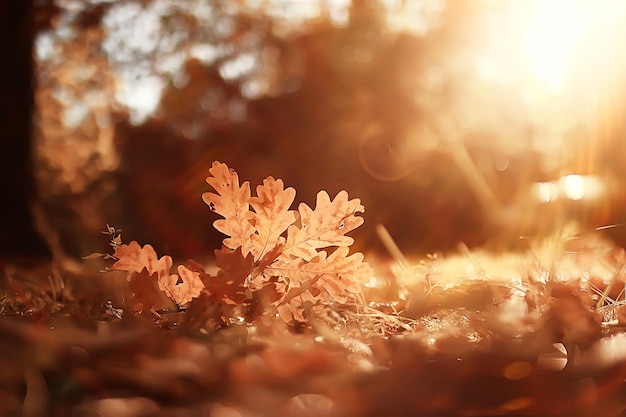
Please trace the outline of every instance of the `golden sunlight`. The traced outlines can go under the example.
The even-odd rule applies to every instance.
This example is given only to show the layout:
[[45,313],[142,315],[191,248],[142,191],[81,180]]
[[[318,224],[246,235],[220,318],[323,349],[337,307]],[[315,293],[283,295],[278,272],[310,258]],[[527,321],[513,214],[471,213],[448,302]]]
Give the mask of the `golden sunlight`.
[[551,175],[573,174],[532,185],[537,200],[546,203],[594,199],[608,191],[601,184],[608,174],[601,161],[618,146],[615,142],[623,125],[615,115],[623,104],[619,95],[625,85],[626,57],[622,51],[626,33],[626,2],[618,0],[514,0],[506,2],[486,1],[488,8],[479,12],[476,38],[458,59],[459,66],[470,64],[477,79],[469,77],[453,106],[445,106],[445,116],[436,126],[455,160],[456,168],[462,171],[468,185],[485,207],[492,207],[497,199],[488,196],[497,192],[488,183],[489,168],[479,167],[465,148],[474,145],[463,139],[477,132],[498,132],[489,139],[491,147],[506,157],[515,154],[525,144],[543,156],[542,162]]
[[536,8],[534,16],[530,20],[527,28],[526,37],[527,55],[533,75],[551,89],[556,91],[560,88],[569,67],[573,52],[586,26],[589,22],[582,9],[581,1],[561,0],[552,1],[535,1]]
[[525,42],[528,65],[534,77],[552,91],[559,91],[576,66],[586,66],[595,67],[597,71],[587,72],[586,77],[601,77],[602,67],[612,65],[621,59],[621,52],[616,41],[626,33],[621,22],[626,13],[626,2],[615,0],[596,1],[592,0],[537,0],[527,3],[531,6],[530,18],[526,27]]

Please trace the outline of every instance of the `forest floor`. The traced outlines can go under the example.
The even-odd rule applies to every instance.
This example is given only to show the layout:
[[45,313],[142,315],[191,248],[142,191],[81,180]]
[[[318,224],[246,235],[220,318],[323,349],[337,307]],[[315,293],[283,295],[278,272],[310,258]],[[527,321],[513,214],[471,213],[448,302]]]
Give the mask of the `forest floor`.
[[593,238],[578,238],[558,247],[558,255],[546,247],[504,256],[475,251],[454,257],[432,257],[412,267],[373,265],[375,270],[395,270],[394,285],[374,285],[365,289],[368,303],[330,306],[304,324],[287,323],[274,316],[262,316],[251,322],[233,320],[217,329],[189,319],[190,311],[179,308],[135,314],[125,309],[111,272],[101,272],[86,261],[82,271],[67,272],[54,262],[38,263],[2,261],[0,309],[0,416],[199,416],[222,417],[302,416],[370,417],[377,416],[466,416],[509,415],[626,416],[626,349],[623,264],[626,259],[623,250]]

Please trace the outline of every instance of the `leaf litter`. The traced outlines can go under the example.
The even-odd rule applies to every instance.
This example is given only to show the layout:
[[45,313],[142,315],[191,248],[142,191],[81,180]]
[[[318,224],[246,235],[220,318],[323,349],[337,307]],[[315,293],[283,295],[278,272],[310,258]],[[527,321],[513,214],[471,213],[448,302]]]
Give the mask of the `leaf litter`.
[[[296,416],[539,415],[620,416],[626,403],[623,379],[626,372],[624,251],[594,236],[569,239],[553,238],[549,243],[559,249],[546,251],[540,242],[527,253],[496,255],[475,251],[460,257],[430,257],[412,266],[382,231],[395,261],[386,266],[378,262],[373,269],[361,253],[349,251],[354,239],[346,235],[362,224],[364,207],[343,190],[333,198],[321,190],[314,208],[302,203],[293,211],[296,191],[270,176],[252,194],[249,182],[240,183],[237,173],[225,164],[214,161],[206,181],[213,189],[201,198],[219,218],[213,226],[226,235],[211,269],[192,261],[176,265],[169,255],[158,255],[150,244],[122,243],[121,230],[106,225],[112,253],[86,256],[82,273],[59,271],[57,266],[1,264],[0,325],[0,353],[4,359],[0,385],[0,415],[103,416]],[[389,272],[384,292],[368,285],[384,270]]]

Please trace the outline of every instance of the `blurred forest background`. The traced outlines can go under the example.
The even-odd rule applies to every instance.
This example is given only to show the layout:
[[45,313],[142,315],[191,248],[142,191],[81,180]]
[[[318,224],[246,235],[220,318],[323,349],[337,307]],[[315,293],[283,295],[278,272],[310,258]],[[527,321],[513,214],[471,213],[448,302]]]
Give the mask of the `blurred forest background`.
[[[618,2],[588,2],[543,2],[562,6],[548,13],[534,1],[392,0],[7,0],[0,2],[0,178],[4,196],[0,215],[0,254],[12,256],[55,256],[70,259],[106,250],[106,238],[99,233],[108,224],[124,229],[124,239],[153,244],[158,253],[205,260],[223,237],[211,228],[215,217],[199,197],[208,187],[204,181],[212,160],[224,161],[255,187],[269,174],[298,190],[296,200],[314,204],[316,192],[323,188],[333,195],[343,188],[366,205],[365,226],[355,234],[358,250],[381,250],[375,227],[384,224],[403,252],[410,256],[454,249],[458,243],[507,249],[519,244],[519,236],[548,235],[570,218],[589,229],[626,220],[621,182],[626,173],[624,52],[626,9]],[[606,233],[623,245],[625,229],[616,227]]]

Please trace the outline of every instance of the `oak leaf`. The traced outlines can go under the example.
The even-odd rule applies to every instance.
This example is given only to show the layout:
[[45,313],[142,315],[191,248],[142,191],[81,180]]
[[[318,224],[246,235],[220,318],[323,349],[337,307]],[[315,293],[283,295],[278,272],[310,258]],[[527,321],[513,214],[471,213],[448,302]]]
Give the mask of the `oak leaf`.
[[282,180],[276,180],[270,176],[263,181],[263,185],[256,186],[257,197],[251,197],[249,201],[254,211],[250,215],[250,221],[256,231],[252,236],[255,258],[258,259],[263,253],[279,244],[283,244],[285,239],[281,236],[287,229],[291,225],[297,220],[297,215],[295,211],[290,209],[296,194],[296,190],[290,187],[284,190],[284,184]]
[[371,277],[372,272],[368,264],[363,261],[363,256],[360,252],[348,256],[349,248],[342,246],[327,256],[325,251],[321,251],[317,257],[308,262],[300,260],[278,266],[289,281],[289,291],[280,302],[278,311],[285,320],[289,321],[292,317],[303,317],[303,303],[309,303],[316,305],[330,305],[334,303],[362,302],[361,291],[361,283],[365,282]]
[[[201,293],[204,287],[199,273],[181,265],[178,266],[178,274],[170,274],[173,263],[170,255],[159,258],[153,247],[148,244],[142,247],[135,241],[120,245],[115,252],[114,257],[118,260],[113,264],[112,269],[130,272],[128,278],[135,303],[141,304],[141,310],[168,308],[172,301],[178,304],[186,304]],[[168,297],[171,301],[167,302]]]
[[186,304],[199,295],[204,290],[204,285],[198,272],[192,270],[183,265],[178,265],[177,269],[178,275],[170,275],[166,284],[164,290],[177,304],[182,305]]
[[340,191],[332,200],[324,190],[318,193],[314,209],[303,203],[299,205],[297,211],[290,209],[296,193],[292,187],[285,188],[283,181],[268,177],[256,189],[257,196],[251,196],[248,181],[239,186],[238,175],[225,164],[214,162],[207,181],[217,193],[203,193],[203,198],[210,208],[224,218],[214,221],[214,226],[228,237],[224,239],[225,249],[216,252],[220,271],[217,276],[204,281],[209,293],[220,294],[227,301],[232,302],[234,298],[240,299],[245,293],[256,292],[271,286],[272,300],[267,312],[278,311],[286,322],[295,319],[304,322],[307,309],[335,303],[362,302],[361,284],[370,278],[372,271],[360,253],[349,255],[349,246],[355,241],[346,234],[362,224],[364,219],[357,214],[365,211],[359,199],[349,199],[347,191]]
[[217,276],[208,278],[205,282],[208,292],[224,302],[228,304],[237,304],[243,302],[245,298],[246,285],[245,284],[248,277],[254,266],[253,256],[250,254],[244,257],[239,247],[234,251],[228,248],[223,248],[215,251],[216,259],[216,264],[219,268]]
[[312,209],[304,203],[300,204],[298,210],[300,214],[300,227],[293,225],[289,227],[286,245],[284,251],[288,254],[299,257],[307,261],[317,256],[317,249],[333,246],[349,246],[354,242],[353,238],[344,235],[363,224],[363,218],[355,214],[359,212],[364,212],[364,208],[360,203],[359,199],[348,200],[348,193],[342,189],[332,201],[324,190],[317,194],[316,208]]
[[223,239],[223,244],[230,249],[242,248],[242,253],[246,256],[250,251],[250,237],[255,231],[248,219],[250,194],[250,185],[247,181],[240,185],[237,173],[225,164],[215,161],[209,171],[211,175],[205,180],[217,193],[207,192],[202,194],[203,201],[215,212],[225,218],[216,220],[213,224],[216,229],[230,237]]
[[138,313],[152,310],[156,311],[166,309],[173,307],[174,303],[160,287],[154,275],[149,274],[145,269],[139,272],[131,272],[128,276],[129,288],[132,294],[132,298],[133,310]]

